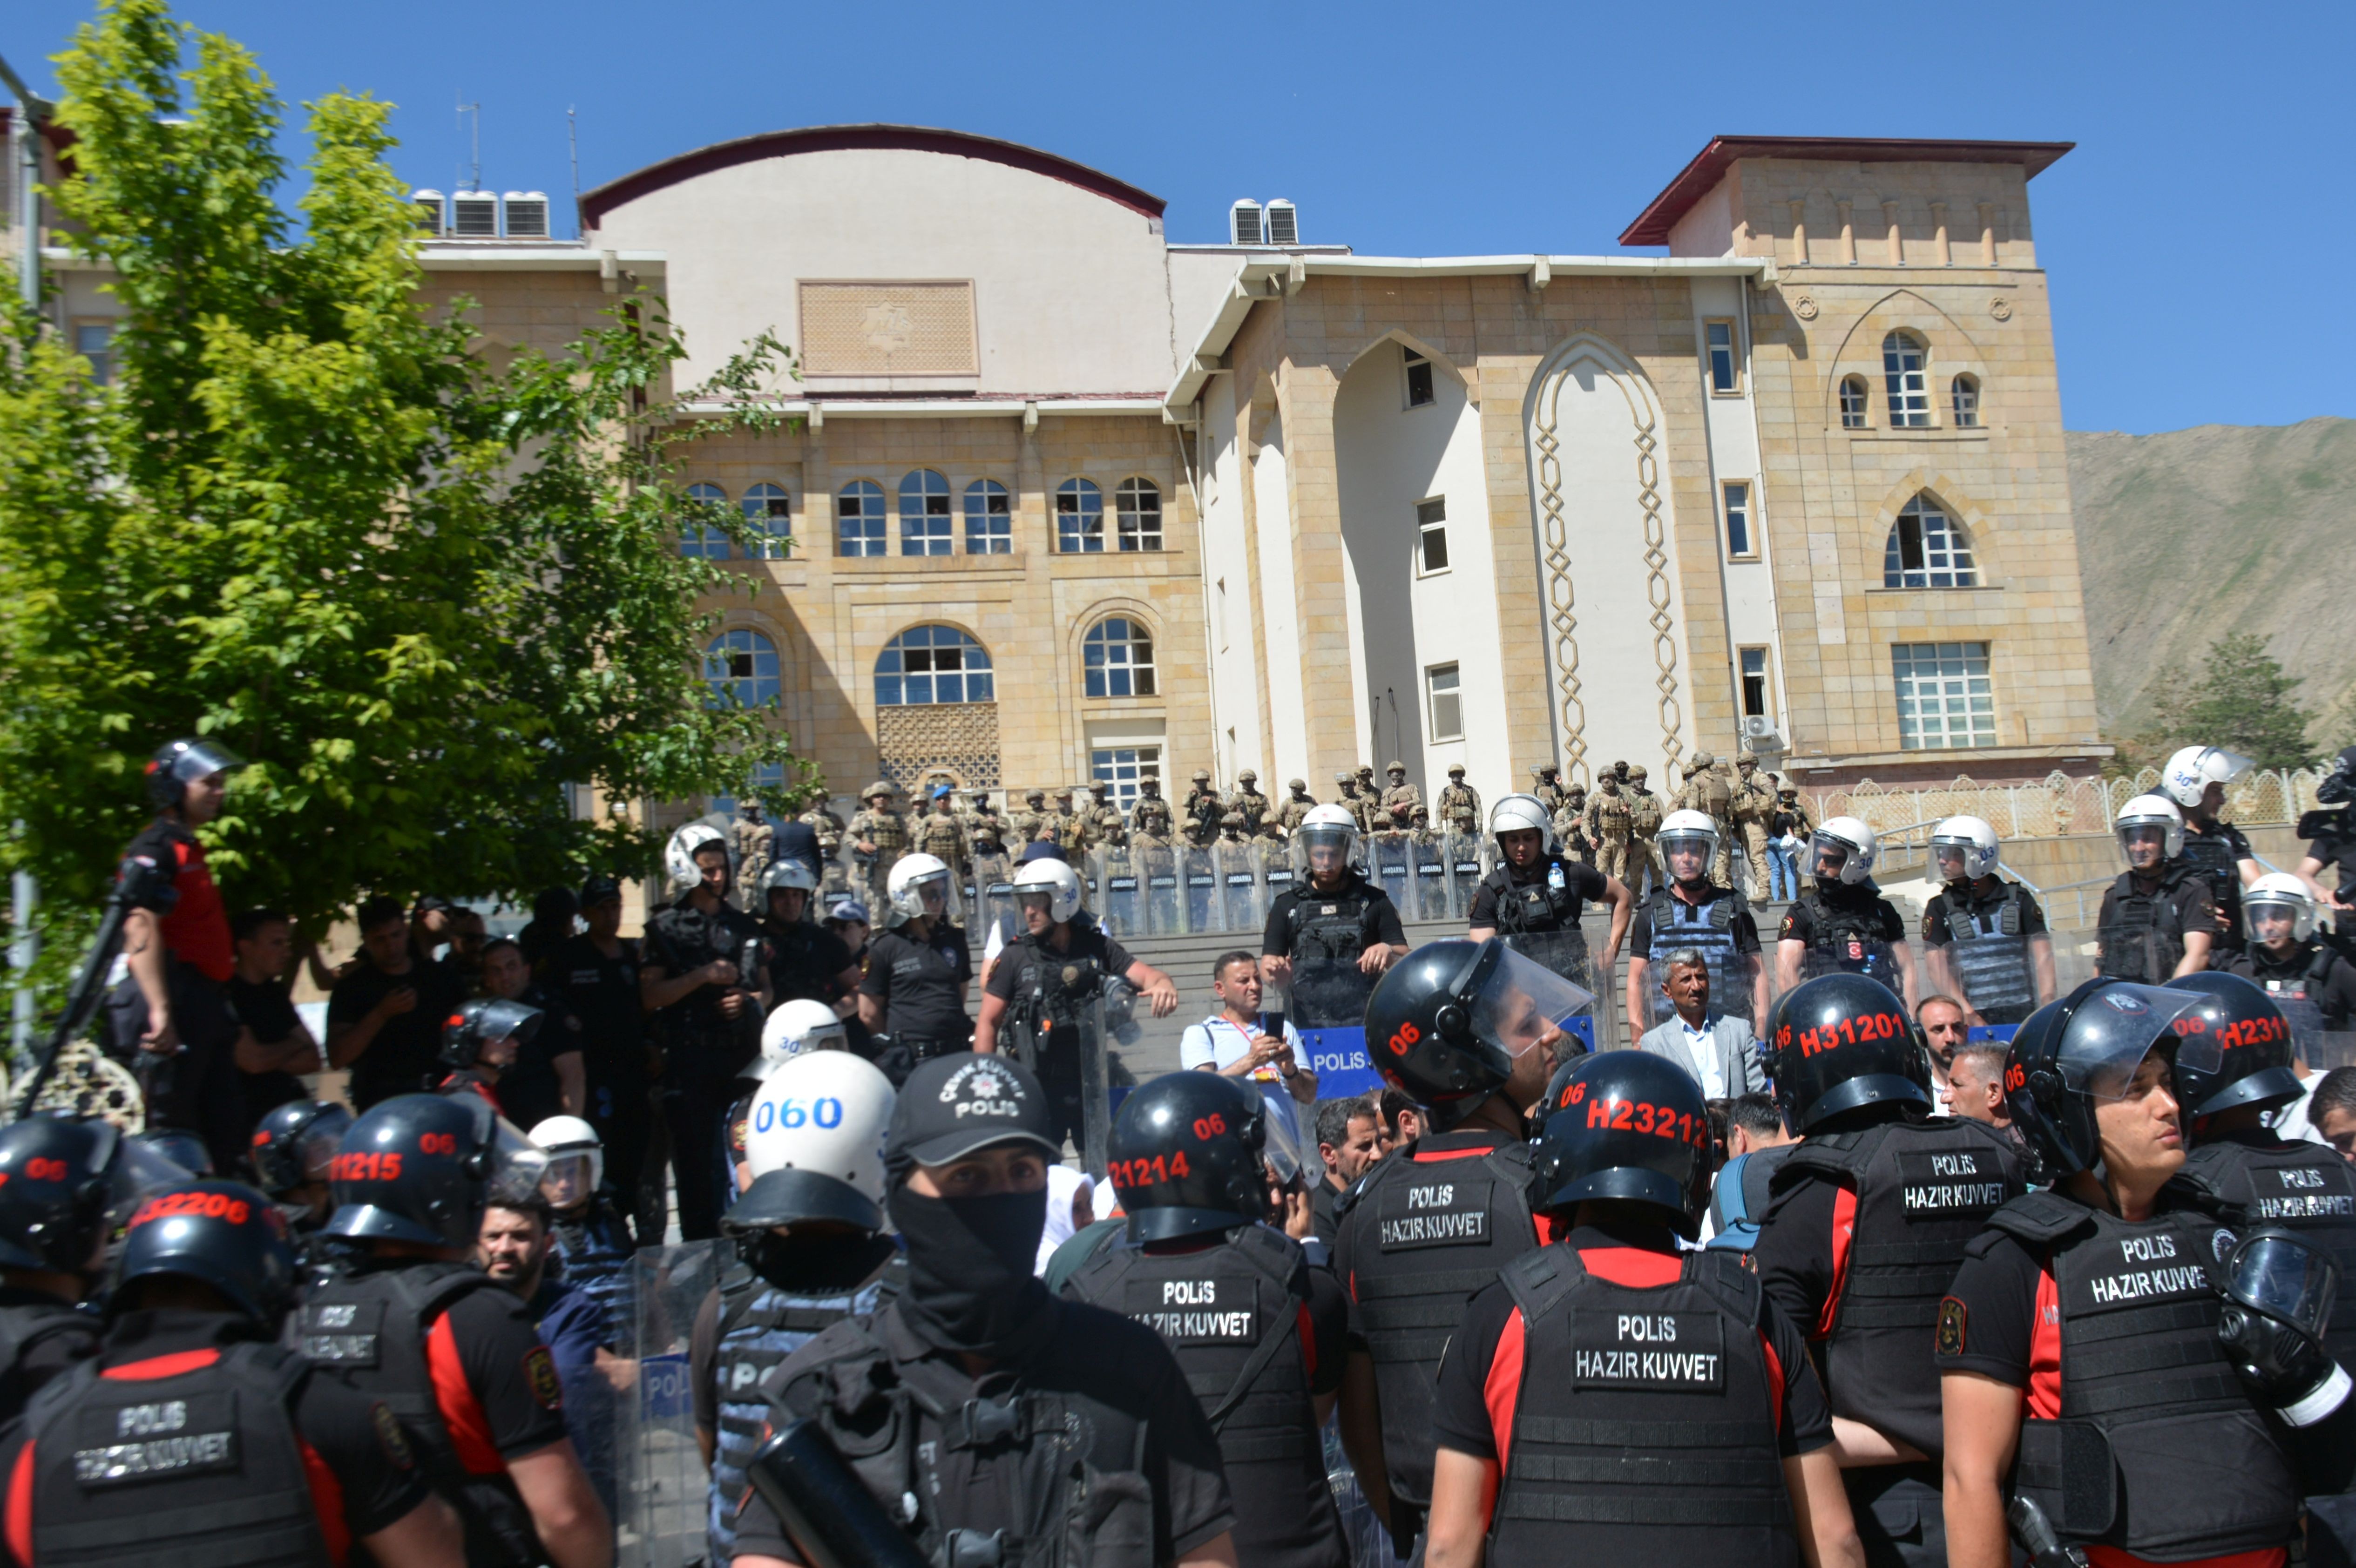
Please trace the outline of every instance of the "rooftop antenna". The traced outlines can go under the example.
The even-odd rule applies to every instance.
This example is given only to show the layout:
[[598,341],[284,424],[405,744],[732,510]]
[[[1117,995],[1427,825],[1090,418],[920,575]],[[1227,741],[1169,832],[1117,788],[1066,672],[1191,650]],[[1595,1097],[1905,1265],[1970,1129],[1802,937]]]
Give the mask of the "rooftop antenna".
[[573,194],[575,205],[577,230],[580,205],[580,192],[577,140],[577,120],[574,107],[568,104],[568,144],[571,161]]
[[461,99],[456,105],[456,114],[463,123],[468,115],[472,114],[470,144],[471,154],[471,172],[462,188],[477,191],[481,188],[479,134],[481,105],[478,101],[470,103]]

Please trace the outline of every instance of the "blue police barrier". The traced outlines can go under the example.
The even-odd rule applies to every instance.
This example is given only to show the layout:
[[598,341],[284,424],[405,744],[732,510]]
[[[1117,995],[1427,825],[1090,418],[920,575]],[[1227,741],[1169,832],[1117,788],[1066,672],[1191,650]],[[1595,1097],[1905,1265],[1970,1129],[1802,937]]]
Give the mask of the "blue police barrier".
[[2009,1044],[2020,1027],[2015,1024],[1975,1026],[1967,1030],[1967,1043],[1991,1042]]

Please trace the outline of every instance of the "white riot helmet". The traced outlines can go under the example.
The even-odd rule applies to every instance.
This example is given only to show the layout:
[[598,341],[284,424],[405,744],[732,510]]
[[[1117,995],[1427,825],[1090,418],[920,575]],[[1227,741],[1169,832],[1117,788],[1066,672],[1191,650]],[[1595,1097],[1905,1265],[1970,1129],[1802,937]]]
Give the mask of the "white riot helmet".
[[1502,796],[1492,805],[1488,828],[1494,838],[1509,832],[1536,830],[1541,833],[1544,851],[1551,854],[1558,847],[1550,814],[1540,801],[1529,794],[1516,793]]
[[1339,848],[1344,867],[1355,859],[1359,834],[1356,819],[1347,809],[1338,805],[1320,805],[1306,813],[1294,836],[1311,859],[1311,869],[1314,870],[1314,855],[1319,848]]
[[[1930,841],[1933,863],[1942,880],[1975,880],[1996,870],[2001,844],[1992,826],[1981,818],[1969,816],[1955,816],[1943,820],[1933,827]],[[1963,861],[1962,879],[1947,877],[1942,850],[1960,851]]]
[[795,889],[814,894],[818,889],[818,879],[809,865],[797,855],[789,855],[774,862],[764,875],[762,887],[765,908],[767,892],[783,889]]
[[1822,876],[1816,868],[1825,850],[1840,852],[1843,859],[1836,876],[1840,883],[1858,886],[1869,879],[1878,851],[1878,838],[1872,828],[1858,818],[1845,816],[1828,819],[1815,830],[1810,844],[1808,874]]
[[540,1193],[552,1208],[562,1211],[573,1207],[595,1192],[603,1183],[605,1156],[599,1136],[590,1123],[577,1116],[561,1115],[545,1119],[532,1127],[528,1136],[548,1155],[548,1163],[540,1179]]
[[2182,808],[2196,809],[2201,805],[2209,784],[2230,784],[2256,765],[2252,758],[2213,747],[2195,746],[2181,748],[2170,756],[2162,771],[2162,792]]
[[1688,845],[1697,846],[1700,851],[1701,878],[1706,879],[1718,850],[1719,835],[1714,820],[1706,813],[1689,809],[1680,809],[1666,816],[1654,839],[1663,854],[1665,866],[1670,865],[1666,858],[1673,848]]
[[[2142,828],[2158,828],[2164,832],[2163,859],[2173,859],[2182,852],[2184,831],[2183,816],[2176,805],[2165,796],[2155,794],[2136,796],[2126,803],[2114,822],[2123,858],[2126,856],[2127,837],[2132,830]],[[2132,868],[2132,857],[2126,857],[2127,864]]]
[[726,836],[706,822],[691,822],[676,830],[667,844],[664,855],[665,870],[673,894],[691,890],[701,882],[701,873],[694,857],[706,845],[718,845],[729,859],[732,886],[735,869],[735,854]]
[[774,1068],[805,1052],[824,1050],[848,1050],[848,1034],[843,1021],[827,1004],[808,998],[797,998],[779,1005],[766,1019],[762,1031],[760,1053],[737,1074],[740,1079],[763,1079]]
[[2313,935],[2318,917],[2318,905],[2305,883],[2296,874],[2274,872],[2262,875],[2244,891],[2242,901],[2246,923],[2254,939],[2258,934],[2254,918],[2264,910],[2286,913],[2292,921],[2292,941],[2303,944]]
[[939,913],[946,918],[950,873],[947,864],[933,855],[918,853],[907,855],[894,863],[887,879],[888,921],[893,927],[927,914],[924,895],[927,889],[937,887],[943,900]]
[[896,1253],[896,1243],[884,1231],[883,1148],[895,1098],[889,1081],[877,1067],[848,1051],[816,1051],[794,1056],[766,1077],[746,1114],[744,1160],[750,1184],[721,1220],[722,1230],[736,1238],[740,1254],[756,1275],[781,1288],[809,1296],[852,1291],[873,1278]]
[[1079,910],[1084,891],[1078,875],[1066,861],[1044,859],[1023,864],[1013,878],[1014,895],[1019,908],[1026,893],[1044,893],[1048,899],[1047,912],[1051,921],[1059,923],[1070,921]]

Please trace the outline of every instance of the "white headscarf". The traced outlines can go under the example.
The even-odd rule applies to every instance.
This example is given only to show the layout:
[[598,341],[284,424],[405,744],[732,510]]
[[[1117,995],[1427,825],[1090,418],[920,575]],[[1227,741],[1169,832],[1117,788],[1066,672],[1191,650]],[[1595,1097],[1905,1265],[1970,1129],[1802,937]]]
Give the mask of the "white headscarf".
[[1088,1178],[1079,1170],[1059,1163],[1048,1166],[1046,1220],[1034,1266],[1034,1274],[1044,1275],[1054,1251],[1075,1233],[1074,1200],[1088,1185]]

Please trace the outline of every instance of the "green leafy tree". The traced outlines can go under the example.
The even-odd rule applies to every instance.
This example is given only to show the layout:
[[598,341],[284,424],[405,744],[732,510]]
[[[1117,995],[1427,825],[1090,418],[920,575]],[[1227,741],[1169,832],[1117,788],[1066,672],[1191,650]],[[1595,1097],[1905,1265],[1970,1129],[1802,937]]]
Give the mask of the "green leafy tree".
[[2156,708],[2153,736],[2159,743],[2151,747],[2158,766],[2173,749],[2187,745],[2212,745],[2250,756],[2264,769],[2294,769],[2309,764],[2315,754],[2306,736],[2315,718],[2293,695],[2304,677],[2288,676],[2254,633],[2229,634],[2209,647],[2199,679],[2166,681]]
[[630,872],[652,862],[640,826],[575,819],[564,786],[588,784],[622,802],[743,790],[764,765],[784,764],[778,805],[805,773],[770,715],[714,696],[698,660],[709,627],[696,600],[750,581],[676,549],[681,527],[702,523],[744,539],[743,517],[687,500],[675,472],[681,442],[775,424],[759,405],[792,359],[766,336],[691,395],[741,411],[687,426],[664,394],[683,349],[652,297],[631,300],[563,352],[487,357],[460,308],[432,316],[419,305],[418,236],[388,155],[387,105],[339,93],[309,106],[310,182],[299,233],[277,204],[279,106],[250,54],[226,37],[195,37],[155,0],[112,0],[59,59],[74,170],[52,193],[78,251],[106,264],[121,310],[111,386],[21,310],[0,347],[0,860],[37,872],[60,936],[89,918],[122,845],[145,816],[142,765],[172,735],[217,737],[248,760],[206,842],[230,901],[282,905],[313,928],[366,891],[515,895],[600,868]]

